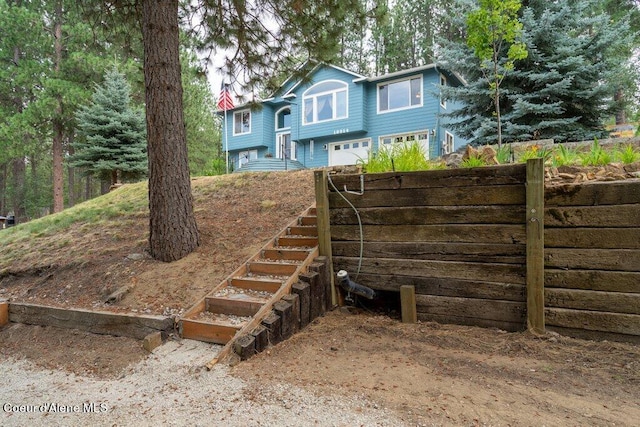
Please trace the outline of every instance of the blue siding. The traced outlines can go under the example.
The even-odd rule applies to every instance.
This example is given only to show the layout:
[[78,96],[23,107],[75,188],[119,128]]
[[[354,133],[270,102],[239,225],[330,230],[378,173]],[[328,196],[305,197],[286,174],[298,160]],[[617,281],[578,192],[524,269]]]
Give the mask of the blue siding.
[[[371,148],[377,152],[380,137],[401,134],[423,132],[430,134],[430,157],[439,156],[442,152],[442,145],[447,131],[454,135],[455,149],[465,145],[467,141],[459,137],[447,126],[448,120],[440,115],[460,107],[456,103],[448,102],[446,110],[441,107],[439,95],[440,73],[435,67],[409,70],[405,73],[396,73],[388,78],[367,80],[345,71],[329,66],[320,66],[303,82],[288,81],[271,99],[264,102],[262,108],[251,112],[251,134],[233,136],[233,112],[245,109],[240,107],[228,113],[228,125],[226,131],[229,142],[230,157],[237,165],[239,152],[254,149],[258,150],[258,157],[263,158],[267,153],[276,154],[277,133],[275,127],[276,113],[284,107],[291,108],[291,139],[297,143],[297,160],[307,168],[328,166],[329,152],[324,147],[336,142],[349,141],[367,138],[371,140]],[[315,84],[327,80],[336,80],[344,82],[348,85],[348,118],[310,124],[302,125],[302,104],[304,92]],[[378,85],[408,78],[422,75],[422,106],[395,111],[378,113]],[[461,84],[453,76],[448,76],[448,84]]]
[[[299,111],[297,122],[299,126],[298,135],[298,139],[304,139],[320,137],[330,135],[337,135],[352,134],[365,131],[364,126],[364,117],[363,100],[364,92],[361,84],[353,83],[355,76],[337,69],[328,67],[324,67],[317,70],[308,82],[295,88],[295,96],[296,107]],[[304,92],[312,86],[326,80],[338,80],[348,84],[348,109],[347,118],[311,124],[302,124],[302,105]]]

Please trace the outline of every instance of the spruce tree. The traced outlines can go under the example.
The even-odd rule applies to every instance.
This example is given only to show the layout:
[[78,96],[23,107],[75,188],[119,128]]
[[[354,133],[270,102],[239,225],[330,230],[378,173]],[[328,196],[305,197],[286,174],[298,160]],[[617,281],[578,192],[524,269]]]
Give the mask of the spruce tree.
[[96,88],[91,104],[80,108],[76,115],[78,126],[79,141],[73,144],[76,151],[69,161],[73,166],[83,168],[87,174],[96,176],[103,180],[108,180],[113,185],[121,180],[126,181],[138,180],[146,175],[147,169],[145,118],[142,112],[131,107],[130,88],[123,74],[114,69],[105,74],[104,82]]
[[[515,69],[507,75],[501,85],[500,101],[503,126],[503,142],[553,138],[557,142],[590,139],[606,135],[603,124],[614,112],[614,96],[620,84],[619,72],[624,61],[620,54],[632,40],[625,21],[614,21],[605,13],[594,13],[596,2],[589,0],[580,1],[560,0],[553,2],[530,0],[522,10],[523,38],[529,54],[527,58],[517,63]],[[469,84],[465,87],[442,88],[448,98],[461,101],[465,106],[455,114],[455,126],[462,135],[477,144],[495,143],[496,137],[496,119],[491,106],[491,100],[482,89],[487,83],[471,50],[461,43],[450,43],[441,52],[441,61],[443,66],[464,76]]]

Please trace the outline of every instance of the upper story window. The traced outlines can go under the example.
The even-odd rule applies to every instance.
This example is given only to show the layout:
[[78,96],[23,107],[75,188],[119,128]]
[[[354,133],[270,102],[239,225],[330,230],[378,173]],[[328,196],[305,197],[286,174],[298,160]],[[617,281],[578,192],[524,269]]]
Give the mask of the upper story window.
[[306,91],[303,95],[303,124],[309,124],[326,121],[346,118],[348,109],[347,104],[348,92],[346,83],[339,81],[324,81],[313,86]]
[[[440,86],[447,86],[447,80],[445,76],[441,74],[440,77]],[[440,98],[440,104],[442,108],[446,109],[447,105],[446,104],[446,100],[441,93]]]
[[247,134],[251,133],[251,110],[241,110],[243,111],[238,111],[234,113],[233,119],[234,123],[233,132],[234,135],[240,135]]
[[378,112],[380,113],[422,106],[422,76],[417,76],[406,79],[382,84],[378,85]]
[[291,111],[289,107],[286,107],[276,112],[276,124],[275,129],[280,130],[287,129],[291,127]]

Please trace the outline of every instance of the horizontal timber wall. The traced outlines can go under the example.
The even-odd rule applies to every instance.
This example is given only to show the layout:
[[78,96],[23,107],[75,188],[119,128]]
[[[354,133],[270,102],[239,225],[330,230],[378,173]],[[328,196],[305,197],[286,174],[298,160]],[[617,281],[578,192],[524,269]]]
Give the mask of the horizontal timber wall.
[[[601,338],[640,342],[640,179],[536,187],[544,193],[544,202],[532,189],[538,181],[531,164],[468,169],[359,175],[328,175],[328,233],[334,270],[347,270],[357,282],[377,290],[398,291],[402,285],[415,286],[418,319],[517,330],[527,327],[535,331],[554,330],[564,334],[588,338]],[[357,216],[350,203],[357,209],[362,225],[362,234]],[[539,204],[530,204],[538,196]]]
[[[354,281],[360,265],[359,283],[377,290],[399,291],[402,285],[413,285],[415,289],[418,319],[460,324],[496,327],[511,331],[524,329],[526,325],[526,164],[467,169],[375,174],[363,175],[363,195],[353,194],[361,189],[360,175],[331,175],[328,189],[331,248],[334,271],[347,270]],[[356,214],[344,197],[358,210],[362,225],[363,252],[360,264],[360,230]]]
[[545,192],[545,314],[547,328],[562,333],[589,338],[595,337],[640,342],[640,179],[611,182],[595,182],[578,185],[567,185],[548,187]]

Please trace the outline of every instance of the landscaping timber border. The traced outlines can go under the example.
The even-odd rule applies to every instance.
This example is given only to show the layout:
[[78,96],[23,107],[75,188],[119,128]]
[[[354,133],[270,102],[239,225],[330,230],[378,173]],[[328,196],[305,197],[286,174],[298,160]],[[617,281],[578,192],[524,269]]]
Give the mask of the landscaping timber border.
[[116,313],[101,311],[93,311],[81,309],[68,309],[32,304],[9,302],[8,307],[8,321],[10,322],[81,330],[97,334],[124,336],[142,340],[149,335],[159,331],[164,339],[174,331],[174,321],[172,317]]

